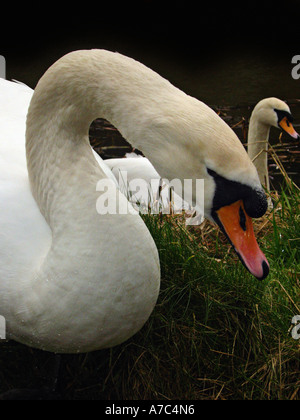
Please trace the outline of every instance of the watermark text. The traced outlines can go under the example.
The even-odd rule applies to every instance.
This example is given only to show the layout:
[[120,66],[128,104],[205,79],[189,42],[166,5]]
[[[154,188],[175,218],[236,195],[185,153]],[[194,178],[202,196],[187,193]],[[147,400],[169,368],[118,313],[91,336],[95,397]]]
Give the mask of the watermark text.
[[177,214],[185,212],[187,210],[191,210],[190,215],[186,220],[187,225],[197,225],[201,223],[204,212],[204,179],[184,179],[183,181],[179,179],[174,179],[170,181],[166,179],[151,179],[150,181],[140,178],[134,178],[128,180],[127,171],[120,171],[119,175],[118,188],[111,179],[107,178],[100,179],[96,186],[96,191],[100,192],[99,196],[96,202],[96,209],[98,213],[102,215],[109,214],[162,214]]
[[6,321],[4,317],[0,315],[0,340],[5,340],[6,338]]
[[292,69],[292,77],[295,81],[296,80],[300,79],[300,55],[296,55],[292,57],[292,64],[296,64],[295,65]]
[[6,61],[4,56],[0,55],[0,78],[4,78],[5,80],[6,76]]
[[296,315],[292,318],[291,322],[292,326],[293,324],[294,326],[291,331],[291,335],[293,339],[298,340],[300,339],[300,315]]

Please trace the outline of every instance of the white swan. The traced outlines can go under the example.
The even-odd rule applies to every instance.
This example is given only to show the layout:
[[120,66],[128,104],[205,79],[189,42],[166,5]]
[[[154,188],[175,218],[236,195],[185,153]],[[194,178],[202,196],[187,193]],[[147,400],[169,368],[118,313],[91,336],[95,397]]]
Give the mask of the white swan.
[[292,137],[296,139],[300,137],[293,127],[292,123],[293,119],[289,106],[284,102],[279,99],[271,97],[272,98],[265,98],[258,103],[253,110],[250,118],[248,136],[248,152],[250,157],[253,161],[257,169],[261,183],[268,190],[270,190],[268,171],[268,158],[267,154],[268,148],[269,133],[272,126],[279,128],[286,132]]
[[[116,53],[100,50],[73,52],[61,58],[41,78],[32,97],[27,117],[26,140],[26,165],[23,127],[15,133],[18,115],[12,117],[9,112],[15,110],[14,99],[1,109],[0,169],[0,314],[6,318],[7,338],[41,349],[63,353],[84,352],[112,346],[124,341],[141,328],[154,308],[159,291],[160,273],[158,254],[155,244],[140,216],[135,213],[100,214],[96,211],[98,201],[105,195],[108,200],[131,209],[124,196],[117,193],[114,182],[109,180],[97,162],[91,150],[88,139],[89,125],[99,116],[112,122],[132,145],[142,150],[162,176],[168,179],[205,179],[205,216],[217,222],[227,235],[247,268],[258,278],[265,278],[269,270],[266,259],[255,241],[250,217],[261,217],[267,209],[267,202],[255,168],[237,137],[222,119],[203,103],[185,94],[154,72],[134,60]],[[97,186],[102,179],[109,188],[104,192],[97,191]],[[194,191],[193,201],[198,197]]]

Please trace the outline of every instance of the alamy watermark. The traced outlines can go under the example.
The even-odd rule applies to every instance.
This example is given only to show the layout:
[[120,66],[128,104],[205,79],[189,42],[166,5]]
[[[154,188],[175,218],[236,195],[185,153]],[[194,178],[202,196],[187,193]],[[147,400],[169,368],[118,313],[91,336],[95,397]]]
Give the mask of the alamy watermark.
[[[99,180],[96,186],[96,191],[101,192],[96,202],[96,209],[98,213],[102,215],[109,214],[135,214],[139,213],[144,214],[163,214],[182,213],[186,211],[188,203],[190,206],[190,213],[191,217],[186,218],[186,224],[191,225],[197,225],[201,223],[204,212],[204,179],[186,179],[182,180],[178,179],[169,180],[165,179],[160,179],[160,185],[158,188],[158,179],[153,179],[149,182],[141,178],[135,178],[127,181],[127,171],[119,171],[119,184],[120,190],[110,178],[104,178]],[[162,188],[165,188],[164,192],[168,191],[162,196]],[[128,199],[124,200],[123,194]]]
[[5,317],[0,315],[0,340],[5,340],[6,338],[6,322]]
[[291,331],[291,335],[293,339],[298,340],[300,339],[300,315],[296,315],[292,318],[291,322],[292,326],[293,324],[294,326]]
[[6,61],[4,56],[0,55],[0,78],[4,78],[5,80],[6,76]]
[[292,64],[296,64],[295,65],[292,69],[292,70],[291,74],[293,79],[297,80],[300,79],[300,55],[296,55],[292,57]]

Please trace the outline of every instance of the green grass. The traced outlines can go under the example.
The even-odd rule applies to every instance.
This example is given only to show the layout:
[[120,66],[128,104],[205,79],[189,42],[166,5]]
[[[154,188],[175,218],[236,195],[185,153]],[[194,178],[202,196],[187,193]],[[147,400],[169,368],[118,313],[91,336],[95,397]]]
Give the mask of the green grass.
[[[280,195],[276,197],[273,211],[255,223],[260,245],[270,262],[271,272],[267,279],[259,282],[248,273],[230,249],[219,230],[208,224],[201,230],[198,226],[186,228],[183,220],[177,216],[143,216],[159,250],[162,274],[161,291],[157,305],[149,320],[140,332],[124,344],[108,350],[79,355],[66,355],[62,376],[62,396],[67,399],[239,399],[300,399],[300,340],[294,340],[291,336],[291,320],[294,315],[300,315],[299,283],[300,265],[300,197],[298,189],[290,186],[285,188]],[[17,387],[37,387],[48,381],[52,360],[50,354],[28,348],[16,343],[3,343],[0,349],[0,392]]]

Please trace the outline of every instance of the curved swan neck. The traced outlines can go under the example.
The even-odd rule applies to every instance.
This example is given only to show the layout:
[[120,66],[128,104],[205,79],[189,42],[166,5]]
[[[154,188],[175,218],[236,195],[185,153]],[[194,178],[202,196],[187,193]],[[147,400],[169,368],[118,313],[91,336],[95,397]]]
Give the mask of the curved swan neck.
[[[91,152],[88,139],[88,132],[91,122],[98,117],[105,118],[115,125],[121,133],[133,146],[138,147],[148,154],[159,147],[159,131],[154,135],[157,119],[168,112],[168,105],[171,96],[174,103],[179,104],[180,98],[186,95],[157,74],[134,60],[111,52],[98,50],[72,52],[59,60],[46,72],[37,85],[30,105],[27,119],[26,148],[29,177],[33,194],[43,212],[47,209],[46,196],[47,191],[41,179],[45,182],[51,179],[51,185],[61,183],[65,173],[70,174],[69,164],[85,160],[84,170],[88,172],[88,176],[96,171],[98,180],[102,170],[96,168],[96,164]],[[70,177],[66,176],[65,182],[71,182]],[[168,139],[164,132],[164,142],[167,143]],[[80,183],[85,179],[82,173],[83,178],[78,176]],[[179,105],[176,110],[179,115],[181,111]],[[76,174],[80,167],[80,163],[76,168]],[[162,102],[165,97],[166,105]],[[56,173],[59,172],[59,180]],[[68,165],[63,164],[68,161]]]
[[268,144],[270,129],[270,125],[264,123],[260,121],[258,113],[254,110],[251,116],[249,125],[248,138],[248,153],[250,158],[254,163],[257,169],[260,178],[260,182],[269,190],[268,165]]
[[[49,224],[60,199],[64,200],[67,189],[73,193],[80,190],[95,189],[96,183],[104,175],[92,155],[88,137],[89,126],[96,118],[101,117],[110,121],[133,146],[142,150],[147,157],[151,156],[163,161],[164,167],[158,167],[162,176],[172,179],[176,171],[169,157],[172,153],[171,141],[174,142],[174,130],[172,122],[177,120],[188,111],[185,110],[188,96],[150,69],[130,58],[103,50],[75,51],[63,57],[48,69],[37,85],[30,105],[27,119],[26,148],[29,178],[33,195]],[[177,145],[187,140],[180,130],[184,130],[179,123]],[[186,126],[192,126],[193,115],[186,122]],[[164,149],[169,158],[162,157]],[[82,206],[87,205],[81,200]]]
[[[201,102],[178,89],[165,79],[139,62],[119,54],[101,50],[74,51],[61,58],[48,70],[38,83],[30,105],[27,121],[26,146],[29,177],[33,194],[43,213],[48,218],[66,189],[63,183],[73,183],[69,191],[73,191],[77,181],[84,191],[87,185],[95,184],[104,175],[95,162],[88,141],[88,130],[92,121],[99,117],[109,120],[133,146],[141,150],[150,161],[161,176],[168,179],[207,179],[209,194],[212,195],[214,186],[207,172],[207,167],[213,170],[219,169],[221,174],[253,186],[258,184],[257,173],[242,145],[237,137],[223,120],[211,109]],[[53,201],[49,184],[55,191],[55,204],[48,208]]]

